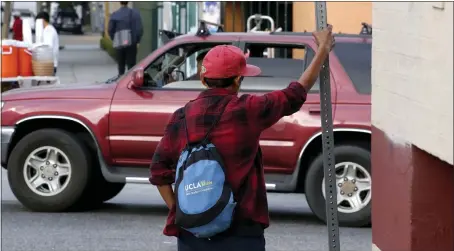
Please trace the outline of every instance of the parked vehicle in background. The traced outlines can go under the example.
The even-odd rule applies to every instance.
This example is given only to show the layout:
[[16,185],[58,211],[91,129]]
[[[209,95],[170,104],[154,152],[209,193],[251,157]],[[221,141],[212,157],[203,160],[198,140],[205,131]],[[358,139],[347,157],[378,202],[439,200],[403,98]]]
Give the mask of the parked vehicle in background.
[[[163,134],[165,127],[173,112],[198,95],[204,88],[200,82],[187,79],[196,72],[188,70],[198,53],[220,44],[233,44],[250,53],[249,62],[262,68],[262,75],[243,79],[240,94],[261,94],[283,88],[296,79],[309,64],[315,54],[316,46],[310,33],[227,33],[219,32],[208,36],[182,35],[171,39],[123,75],[98,84],[50,87],[44,89],[12,90],[3,94],[1,127],[2,145],[1,163],[7,170],[11,189],[21,203],[34,211],[65,211],[73,208],[96,205],[112,198],[120,192],[126,183],[148,183],[149,167],[153,153]],[[371,224],[371,157],[370,153],[371,133],[371,35],[337,35],[336,46],[330,55],[331,82],[336,160],[339,219],[340,225],[357,227]],[[305,193],[309,206],[318,218],[325,220],[324,178],[323,174],[319,83],[307,94],[307,100],[300,111],[284,118],[261,134],[260,144],[262,149],[267,188],[269,192]]]
[[80,16],[79,16],[74,8],[58,8],[53,18],[53,20],[52,24],[58,32],[69,32],[75,34],[84,34],[83,29],[82,20]]
[[[13,9],[12,13],[18,12],[19,14],[20,12],[20,18],[21,18],[23,22],[28,22],[31,28],[33,33],[35,32],[35,14],[31,11],[27,9]],[[14,20],[14,19],[11,15],[10,20],[10,31],[12,31]]]

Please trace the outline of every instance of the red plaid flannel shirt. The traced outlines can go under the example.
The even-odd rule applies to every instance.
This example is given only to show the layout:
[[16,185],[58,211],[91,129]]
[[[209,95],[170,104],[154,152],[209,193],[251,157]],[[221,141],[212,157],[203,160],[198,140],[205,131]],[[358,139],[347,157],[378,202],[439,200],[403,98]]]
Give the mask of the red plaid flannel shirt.
[[[238,217],[260,223],[266,229],[269,225],[269,217],[263,165],[260,159],[260,166],[256,167],[254,161],[258,151],[261,132],[274,124],[284,116],[291,115],[300,109],[306,98],[306,90],[297,82],[292,82],[288,87],[282,90],[274,91],[261,96],[247,94],[237,97],[235,93],[226,89],[217,88],[205,90],[187,106],[186,117],[190,142],[196,142],[201,140],[222,110],[223,99],[228,95],[233,95],[216,127],[212,131],[209,138],[223,158],[227,171],[226,176],[233,189],[234,194],[238,194],[241,185],[242,198],[237,206]],[[186,144],[186,139],[183,114],[184,109],[180,108],[174,112],[165,130],[164,135],[155,151],[150,169],[151,174],[150,183],[154,185],[174,184],[176,163],[182,150]],[[172,208],[168,214],[167,223],[164,229],[164,234],[170,236],[178,236],[179,228],[174,224],[175,216],[175,208]]]

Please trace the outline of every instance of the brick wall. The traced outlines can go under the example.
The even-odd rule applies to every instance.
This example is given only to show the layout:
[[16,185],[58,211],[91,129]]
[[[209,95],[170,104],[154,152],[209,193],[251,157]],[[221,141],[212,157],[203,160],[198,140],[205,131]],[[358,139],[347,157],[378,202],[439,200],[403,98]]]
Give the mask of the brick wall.
[[453,161],[453,2],[374,2],[372,14],[373,33],[372,78],[373,89],[372,96],[372,124],[385,132],[396,142],[409,142],[452,165]]

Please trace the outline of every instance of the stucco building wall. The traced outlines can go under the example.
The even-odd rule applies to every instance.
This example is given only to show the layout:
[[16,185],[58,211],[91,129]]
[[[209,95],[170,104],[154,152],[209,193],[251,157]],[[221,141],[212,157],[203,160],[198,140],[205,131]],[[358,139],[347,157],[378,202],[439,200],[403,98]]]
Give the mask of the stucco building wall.
[[[365,22],[371,25],[372,21],[372,2],[327,2],[327,12],[328,14],[327,19],[328,23],[333,25],[334,32],[348,34],[359,34],[362,27],[361,23]],[[293,32],[302,32],[304,31],[311,32],[316,29],[315,6],[314,2],[293,2]],[[294,52],[294,58],[302,58],[304,55],[302,50],[295,51]]]
[[435,2],[394,2],[390,3],[378,2],[373,5],[373,67],[372,72],[373,94],[372,121],[375,126],[391,135],[396,141],[405,140],[453,165],[453,6],[452,2],[446,2],[444,10],[433,8],[439,4]]
[[[328,14],[327,19],[328,23],[333,24],[334,28],[334,32],[339,33],[337,32],[352,34],[359,34],[361,27],[361,22],[372,23],[372,2],[327,2],[327,12]],[[315,24],[316,20],[315,15],[315,6],[314,2],[293,2],[293,31],[296,32],[308,31],[309,32],[315,30],[316,26]]]
[[396,251],[454,250],[453,239],[453,200],[454,196],[453,155],[453,2],[373,2],[372,101],[372,154],[373,190],[372,222],[374,250]]

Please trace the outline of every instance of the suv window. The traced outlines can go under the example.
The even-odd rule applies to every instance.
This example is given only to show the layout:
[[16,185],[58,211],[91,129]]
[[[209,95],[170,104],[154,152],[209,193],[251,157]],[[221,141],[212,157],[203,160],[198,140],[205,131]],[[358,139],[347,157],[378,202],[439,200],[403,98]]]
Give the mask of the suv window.
[[336,55],[343,67],[345,71],[350,78],[354,86],[358,93],[363,94],[371,94],[371,43],[336,43],[334,50]]
[[[304,45],[291,45],[259,43],[249,43],[245,45],[249,52],[249,58],[247,59],[247,63],[255,65],[261,68],[262,72],[259,76],[246,78],[243,81],[241,89],[246,90],[269,91],[285,88],[290,82],[298,80],[298,79],[305,68],[312,59],[314,54],[311,48],[307,49]],[[311,92],[319,92],[318,80],[317,82],[311,90]]]
[[[160,88],[166,86],[166,88],[191,89],[191,87],[185,88],[185,82],[189,82],[189,78],[194,77],[197,71],[197,65],[195,61],[195,58],[199,53],[204,51],[217,45],[226,44],[232,44],[229,42],[208,42],[206,43],[200,43],[186,44],[174,47],[165,52],[157,58],[149,65],[145,68],[144,85],[145,87],[156,88]],[[182,82],[181,85],[171,84],[176,82]],[[198,81],[200,84],[199,88],[203,88],[200,81]],[[178,78],[183,77],[183,80]]]

